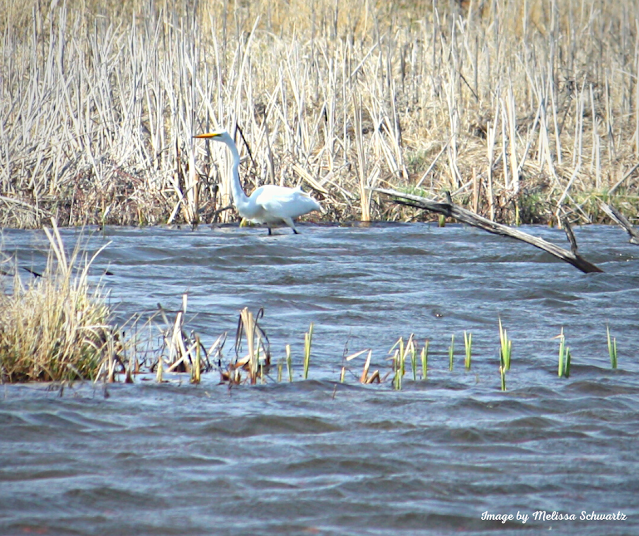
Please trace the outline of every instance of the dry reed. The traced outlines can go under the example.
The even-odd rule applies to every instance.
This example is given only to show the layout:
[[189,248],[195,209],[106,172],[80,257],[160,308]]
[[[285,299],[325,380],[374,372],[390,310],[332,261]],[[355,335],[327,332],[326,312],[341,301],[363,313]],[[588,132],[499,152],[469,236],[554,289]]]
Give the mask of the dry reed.
[[620,210],[636,215],[636,161],[639,156],[639,8],[634,2],[589,0],[432,2],[384,3],[364,0],[227,4],[223,2],[171,3],[134,1],[121,4],[70,1],[50,2],[0,0],[0,223],[5,226],[39,227],[53,213],[66,225],[231,221],[230,193],[217,146],[193,146],[192,134],[222,126],[235,135],[245,159],[242,175],[247,191],[265,182],[310,188],[326,208],[325,219],[403,219],[426,216],[386,203],[367,189],[380,183],[435,196],[448,189],[456,202],[503,222],[555,221],[567,211],[584,223],[601,218],[598,200],[611,198]]

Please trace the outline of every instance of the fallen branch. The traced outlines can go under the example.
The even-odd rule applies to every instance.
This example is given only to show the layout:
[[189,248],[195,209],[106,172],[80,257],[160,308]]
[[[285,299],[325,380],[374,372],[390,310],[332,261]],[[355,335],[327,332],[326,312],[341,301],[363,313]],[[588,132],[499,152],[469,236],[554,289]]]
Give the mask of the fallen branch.
[[443,214],[465,224],[482,229],[490,233],[517,239],[532,245],[574,266],[585,273],[598,272],[604,272],[600,268],[586,260],[577,253],[576,242],[567,221],[563,221],[570,242],[572,251],[569,251],[542,239],[484,218],[470,211],[453,204],[450,199],[445,203],[433,201],[422,197],[404,193],[393,190],[376,188],[372,191],[394,197],[396,203]]
[[613,207],[601,201],[600,206],[605,213],[628,233],[630,237],[629,242],[635,245],[639,245],[639,231],[636,230],[625,216],[619,212]]

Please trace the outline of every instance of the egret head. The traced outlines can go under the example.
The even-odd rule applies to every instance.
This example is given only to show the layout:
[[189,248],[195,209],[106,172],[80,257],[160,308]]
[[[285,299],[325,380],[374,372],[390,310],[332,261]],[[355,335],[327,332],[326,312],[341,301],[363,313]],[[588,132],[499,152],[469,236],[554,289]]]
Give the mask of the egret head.
[[226,142],[231,139],[231,138],[227,131],[223,130],[219,130],[208,133],[199,134],[193,136],[193,138],[204,139],[211,139],[214,141]]

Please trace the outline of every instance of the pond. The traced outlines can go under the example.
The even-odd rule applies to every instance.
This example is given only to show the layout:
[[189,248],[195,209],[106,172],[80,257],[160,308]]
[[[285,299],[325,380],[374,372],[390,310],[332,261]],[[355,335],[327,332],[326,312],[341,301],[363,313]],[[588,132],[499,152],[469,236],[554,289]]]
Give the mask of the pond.
[[[41,385],[4,386],[0,406],[0,534],[438,534],[537,533],[541,530],[598,535],[632,534],[639,530],[639,374],[638,354],[639,252],[617,227],[589,226],[575,229],[581,254],[605,271],[586,275],[530,246],[457,225],[375,224],[368,226],[301,226],[299,236],[284,228],[269,237],[264,229],[228,227],[61,230],[70,249],[81,236],[89,253],[110,242],[93,265],[93,279],[105,286],[120,323],[135,313],[151,317],[159,302],[169,313],[182,307],[182,294],[188,295],[187,328],[199,334],[206,346],[228,331],[224,355],[231,358],[240,308],[265,309],[261,324],[269,339],[274,363],[285,355],[285,344],[292,346],[294,381],[278,383],[273,372],[264,385],[220,386],[218,372],[205,373],[201,385],[190,385],[187,378],[160,385],[142,377],[132,385],[76,385],[60,390]],[[389,351],[396,341],[412,334],[420,347],[429,340],[428,378],[408,369],[400,392],[391,387]],[[16,254],[21,267],[42,271],[49,245],[41,231],[3,230],[4,252]],[[366,353],[349,362],[344,384],[339,381],[344,356],[371,348],[372,364],[386,382],[364,386],[358,382]],[[512,362],[505,393],[499,389],[499,320],[512,341]],[[558,336],[562,330],[573,357],[570,378],[557,377]],[[301,380],[304,335],[312,321],[314,330],[309,380]],[[524,226],[525,231],[566,247],[562,230]],[[611,370],[606,327],[619,345],[619,367]],[[472,335],[472,366],[464,369],[464,332]],[[454,369],[449,371],[449,352],[454,335]]]

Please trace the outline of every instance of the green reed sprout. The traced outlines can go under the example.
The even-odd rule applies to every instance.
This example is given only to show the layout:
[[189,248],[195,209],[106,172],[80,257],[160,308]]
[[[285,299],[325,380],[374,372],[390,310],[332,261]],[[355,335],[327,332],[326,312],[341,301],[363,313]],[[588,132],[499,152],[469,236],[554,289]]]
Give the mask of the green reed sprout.
[[451,338],[451,343],[449,347],[449,370],[453,372],[454,360],[454,333]]
[[289,344],[287,344],[285,348],[286,348],[286,363],[289,382],[293,382],[293,369],[292,365],[291,348]]
[[401,390],[403,376],[405,372],[405,368],[406,348],[402,337],[400,337],[390,350],[389,353],[394,351],[392,359],[394,376],[393,379],[393,387],[397,390]]
[[502,327],[501,319],[499,319],[500,349],[500,355],[503,361],[504,372],[510,370],[511,355],[512,349],[512,340],[509,340],[507,334],[506,330]]
[[559,337],[560,341],[558,359],[558,376],[568,378],[570,374],[571,357],[570,348],[566,346],[565,342],[565,338],[562,327]]
[[426,338],[424,347],[422,349],[421,354],[422,376],[422,380],[427,380],[428,358],[429,340]]
[[278,360],[277,371],[277,381],[279,384],[282,380],[283,368],[283,360],[281,359]]
[[617,368],[617,347],[616,338],[611,338],[609,327],[607,325],[607,338],[608,348],[612,370]]
[[502,391],[506,391],[506,369],[503,355],[500,351],[500,365],[499,369],[501,382],[501,389]]
[[310,363],[311,348],[312,344],[313,328],[314,326],[312,321],[309,327],[309,331],[305,335],[304,352],[303,375],[303,379],[307,379]]
[[465,369],[470,371],[471,367],[472,345],[472,333],[468,333],[464,330],[465,357]]

